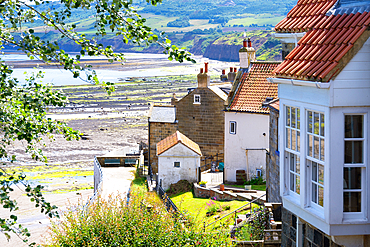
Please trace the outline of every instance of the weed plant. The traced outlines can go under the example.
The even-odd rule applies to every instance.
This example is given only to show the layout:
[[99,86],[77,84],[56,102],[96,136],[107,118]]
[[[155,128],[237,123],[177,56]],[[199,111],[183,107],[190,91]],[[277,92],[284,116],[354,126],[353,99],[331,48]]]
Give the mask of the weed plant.
[[132,190],[129,203],[123,198],[111,198],[107,200],[99,198],[89,206],[87,213],[83,214],[83,207],[75,207],[65,213],[61,220],[52,224],[50,228],[50,233],[49,242],[44,246],[156,246],[233,246],[228,232],[220,231],[216,234],[207,232],[189,219],[189,221],[179,220],[176,215],[166,211],[166,210],[156,194]]

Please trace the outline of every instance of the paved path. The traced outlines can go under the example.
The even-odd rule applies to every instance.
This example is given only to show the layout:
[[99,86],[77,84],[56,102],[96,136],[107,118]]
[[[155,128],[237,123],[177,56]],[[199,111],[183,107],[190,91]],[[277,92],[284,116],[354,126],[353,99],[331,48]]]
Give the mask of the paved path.
[[103,183],[102,194],[101,194],[104,199],[108,199],[109,195],[112,195],[114,199],[119,194],[122,198],[126,197],[130,187],[131,183],[134,178],[133,171],[135,171],[135,167],[102,167],[103,179]]

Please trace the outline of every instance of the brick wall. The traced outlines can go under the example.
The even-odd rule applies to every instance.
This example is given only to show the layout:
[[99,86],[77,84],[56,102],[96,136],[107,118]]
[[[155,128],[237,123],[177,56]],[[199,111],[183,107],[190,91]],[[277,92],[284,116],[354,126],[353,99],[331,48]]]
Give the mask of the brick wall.
[[[331,240],[331,237],[323,233],[323,232],[307,223],[301,220],[302,224],[302,242],[303,240],[302,246],[305,247],[342,247],[338,245]],[[297,223],[298,217],[289,211],[282,207],[282,238],[281,247],[287,247],[296,246]]]
[[[178,122],[178,128],[180,132],[199,145],[203,155],[204,156],[214,155],[221,152],[221,159],[223,159],[224,139],[224,101],[211,90],[208,88],[197,88],[176,103],[176,114]],[[201,104],[194,104],[194,94],[200,95]]]
[[266,166],[266,171],[267,197],[267,202],[282,202],[280,194],[279,166],[278,131],[278,121],[279,113],[275,108],[270,108],[270,117],[269,140],[269,151],[270,155],[267,155]]
[[148,127],[149,135],[149,164],[151,164],[153,173],[154,174],[158,172],[158,158],[156,154],[156,144],[170,135],[174,133],[178,130],[178,127],[176,123],[165,123],[149,122],[149,129]]

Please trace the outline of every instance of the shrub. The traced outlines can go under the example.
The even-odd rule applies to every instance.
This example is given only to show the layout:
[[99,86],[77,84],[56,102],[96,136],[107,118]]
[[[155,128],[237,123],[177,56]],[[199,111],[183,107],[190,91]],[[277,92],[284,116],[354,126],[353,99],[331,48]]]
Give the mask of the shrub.
[[[192,223],[184,224],[177,219],[175,215],[167,212],[162,203],[158,202],[158,197],[152,193],[152,199],[147,195],[141,196],[136,194],[131,195],[129,205],[125,199],[117,198],[112,198],[107,201],[100,198],[90,205],[88,213],[82,216],[82,207],[75,207],[64,214],[63,220],[52,223],[50,228],[51,234],[46,246],[154,246],[232,246],[228,233],[220,231],[215,235],[205,232],[199,228],[197,224]],[[149,203],[153,207],[149,210],[147,206]]]

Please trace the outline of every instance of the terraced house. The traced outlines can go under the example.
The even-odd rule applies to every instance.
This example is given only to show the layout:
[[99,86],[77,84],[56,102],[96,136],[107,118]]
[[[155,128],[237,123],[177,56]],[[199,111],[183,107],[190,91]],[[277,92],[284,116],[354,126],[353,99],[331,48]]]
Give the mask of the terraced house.
[[233,182],[239,182],[235,171],[239,170],[246,171],[245,181],[260,176],[265,177],[266,165],[266,153],[268,152],[269,136],[269,107],[264,107],[263,103],[277,98],[277,85],[267,81],[267,78],[273,76],[272,72],[280,62],[261,62],[255,61],[255,51],[252,46],[250,41],[243,41],[243,47],[240,51],[240,69],[234,81],[232,89],[228,97],[228,105],[225,112],[225,180]]
[[276,37],[281,37],[293,49],[285,56],[285,60],[274,70],[275,77],[268,80],[279,85],[278,92],[280,100],[279,136],[280,158],[280,192],[283,203],[283,227],[282,246],[370,246],[370,169],[369,165],[370,111],[370,0],[299,0],[297,4],[275,28],[277,33]]

